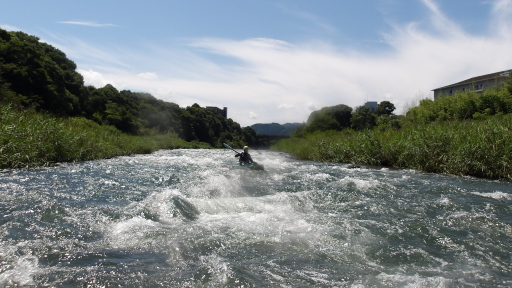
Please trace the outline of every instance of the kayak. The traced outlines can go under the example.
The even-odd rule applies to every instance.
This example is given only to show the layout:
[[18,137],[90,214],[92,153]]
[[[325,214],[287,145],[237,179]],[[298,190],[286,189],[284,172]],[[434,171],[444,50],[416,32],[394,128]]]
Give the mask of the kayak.
[[[246,168],[253,170],[264,170],[264,166],[254,162],[252,163],[239,163],[241,164],[236,166]],[[239,155],[241,154],[235,150],[231,147],[225,143],[223,143],[223,146],[226,148],[231,150]]]
[[264,166],[256,163],[252,163],[248,164],[236,165],[237,166],[250,169],[253,170],[264,170]]

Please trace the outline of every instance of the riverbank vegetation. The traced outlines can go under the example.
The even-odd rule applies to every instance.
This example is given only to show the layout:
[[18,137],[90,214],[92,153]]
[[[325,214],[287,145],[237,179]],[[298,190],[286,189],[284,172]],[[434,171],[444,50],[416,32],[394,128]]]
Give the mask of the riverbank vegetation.
[[159,149],[186,147],[221,147],[224,142],[236,147],[254,143],[257,133],[250,127],[243,128],[216,108],[201,107],[197,104],[183,108],[174,103],[160,100],[147,93],[118,90],[110,84],[100,88],[84,85],[83,77],[76,70],[76,64],[67,58],[64,53],[46,43],[40,42],[38,38],[22,32],[10,32],[0,29],[0,161],[0,168],[46,165],[62,161],[75,161],[105,158],[136,153],[147,153]]
[[[512,180],[512,79],[495,88],[486,90],[481,94],[470,92],[458,93],[454,96],[446,96],[434,101],[429,99],[421,100],[418,106],[409,109],[404,116],[386,115],[387,121],[377,120],[383,115],[378,115],[366,113],[366,117],[374,117],[366,120],[356,119],[362,123],[374,123],[374,125],[363,129],[356,129],[352,122],[345,122],[345,129],[324,129],[309,130],[314,122],[310,120],[294,137],[279,141],[272,149],[289,152],[299,159],[365,165],[380,165],[399,168],[406,168],[429,172]],[[323,123],[334,122],[335,118],[331,117],[329,121],[324,119]]]
[[28,110],[18,111],[7,105],[0,107],[0,126],[3,130],[0,134],[0,168],[18,168],[50,165],[57,162],[83,161],[88,160],[108,158],[125,155],[150,153],[159,149],[194,148],[210,148],[209,143],[195,142],[188,142],[171,133],[148,136],[135,136],[124,133],[112,126],[100,125],[88,119],[75,117],[63,119],[59,119],[54,116]]

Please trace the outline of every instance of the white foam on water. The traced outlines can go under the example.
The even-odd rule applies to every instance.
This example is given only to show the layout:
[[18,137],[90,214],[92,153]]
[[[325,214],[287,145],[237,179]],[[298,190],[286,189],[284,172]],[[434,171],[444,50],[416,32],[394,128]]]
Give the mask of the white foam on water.
[[478,196],[490,198],[500,200],[512,200],[512,194],[499,191],[495,191],[495,192],[486,193],[478,192],[471,192],[471,194],[478,195]]
[[161,224],[138,216],[132,218],[108,224],[103,227],[104,239],[101,240],[101,245],[117,249],[143,249],[149,247],[154,243],[150,240],[153,234],[161,229]]
[[352,177],[347,176],[340,180],[339,181],[340,183],[347,184],[352,183],[356,185],[357,189],[362,190],[367,190],[371,188],[379,187],[382,183],[382,182],[376,179],[364,179]]
[[427,277],[421,276],[417,274],[413,275],[395,274],[396,275],[381,273],[377,277],[381,282],[382,285],[393,287],[421,288],[423,287],[427,288],[434,287],[438,287],[440,288],[445,287],[449,287],[453,283],[450,280],[440,276],[434,277]]
[[[199,176],[201,180],[200,182],[189,182],[183,183],[180,187],[183,193],[195,198],[230,197],[237,194],[236,192],[240,190],[241,181],[239,176],[223,175],[210,170],[199,173]],[[232,176],[229,179],[228,176]]]
[[313,233],[318,227],[310,223],[305,219],[302,218],[304,215],[295,211],[293,206],[288,202],[283,202],[282,198],[275,196],[257,197],[259,198],[248,197],[200,200],[195,201],[199,210],[204,214],[199,220],[199,224],[204,225],[212,229],[224,227],[235,230],[242,234],[265,238],[280,241],[282,237],[293,234],[297,235]]
[[451,204],[452,202],[448,197],[444,196],[441,197],[441,198],[437,200],[439,204],[444,205],[442,206],[447,206]]
[[447,219],[454,218],[452,219],[464,218],[468,218],[473,217],[473,214],[470,213],[466,211],[458,211],[454,212],[448,212],[450,213],[444,216],[439,216],[438,218],[443,219]]
[[299,277],[314,281],[318,286],[318,284],[327,285],[333,285],[334,283],[327,279],[328,275],[324,273],[316,272],[318,271],[303,270],[299,270],[293,273],[299,276]]
[[316,174],[311,174],[307,175],[307,179],[314,181],[323,181],[328,180],[334,178],[330,175],[325,173],[314,173]]
[[[0,253],[0,259],[2,259],[2,271],[0,274],[0,285],[5,287],[32,286],[36,286],[34,279],[35,275],[42,272],[42,270],[39,266],[38,259],[35,255],[27,255],[21,256],[17,255],[18,247],[14,246],[5,246],[0,243],[1,252]],[[24,245],[24,243],[20,243],[19,245]]]
[[229,277],[233,274],[232,270],[228,262],[224,259],[216,254],[205,256],[200,256],[200,266],[204,268],[208,271],[209,276],[208,287],[220,287],[228,284]]
[[129,209],[131,214],[136,214],[140,215],[145,212],[149,213],[153,216],[164,219],[173,218],[172,209],[172,198],[176,196],[185,197],[176,189],[164,189],[164,190],[152,193],[142,201],[140,203],[136,202],[131,204],[128,209]]

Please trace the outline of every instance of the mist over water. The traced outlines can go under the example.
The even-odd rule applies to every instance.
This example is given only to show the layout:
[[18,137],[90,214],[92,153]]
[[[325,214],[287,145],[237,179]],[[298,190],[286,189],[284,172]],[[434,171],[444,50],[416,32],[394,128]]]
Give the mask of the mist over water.
[[329,287],[512,287],[512,183],[374,167],[351,169],[345,164],[333,164],[295,160],[282,153],[250,151],[255,161],[265,165],[265,171],[252,171],[238,166],[233,152],[228,150],[171,150],[142,155],[79,163],[69,163],[47,168],[3,171],[0,176],[0,286],[77,287]]

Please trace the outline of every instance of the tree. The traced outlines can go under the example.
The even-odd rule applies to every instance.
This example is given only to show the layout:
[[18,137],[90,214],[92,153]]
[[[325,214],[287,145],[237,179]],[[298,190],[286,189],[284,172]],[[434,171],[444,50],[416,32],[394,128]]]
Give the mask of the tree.
[[375,111],[374,112],[377,116],[384,115],[386,115],[391,116],[395,110],[395,105],[388,101],[383,101],[379,103]]
[[64,53],[45,43],[39,43],[39,38],[20,32],[9,32],[0,29],[0,76],[7,83],[12,91],[25,99],[19,103],[41,110],[47,111],[59,116],[71,116],[78,115],[80,111],[80,95],[83,84],[83,77],[75,71],[76,65],[70,60],[66,58]]
[[342,128],[340,124],[330,115],[326,114],[320,114],[313,118],[314,119],[308,123],[308,131],[312,132],[315,131],[322,131],[335,130],[339,131],[343,129]]
[[251,127],[250,126],[242,128],[244,138],[246,145],[252,145],[257,142],[256,141],[257,134],[255,130]]
[[362,130],[369,129],[373,128],[376,124],[376,119],[375,115],[371,112],[370,108],[366,106],[360,106],[355,109],[355,111],[352,115],[351,122],[352,128],[356,130]]
[[312,112],[308,118],[306,130],[308,133],[316,131],[339,130],[337,131],[347,128],[351,126],[350,120],[352,116],[352,109],[346,105],[342,104],[338,105],[325,107],[317,111]]
[[215,147],[222,147],[222,143],[225,142],[231,145],[238,146],[253,143],[256,135],[256,133],[252,128],[248,127],[242,129],[239,124],[230,119],[216,113],[212,110],[201,107],[196,103],[191,106],[184,109],[181,115],[181,125],[183,129],[183,135],[185,140],[190,141],[199,141],[208,143]]

